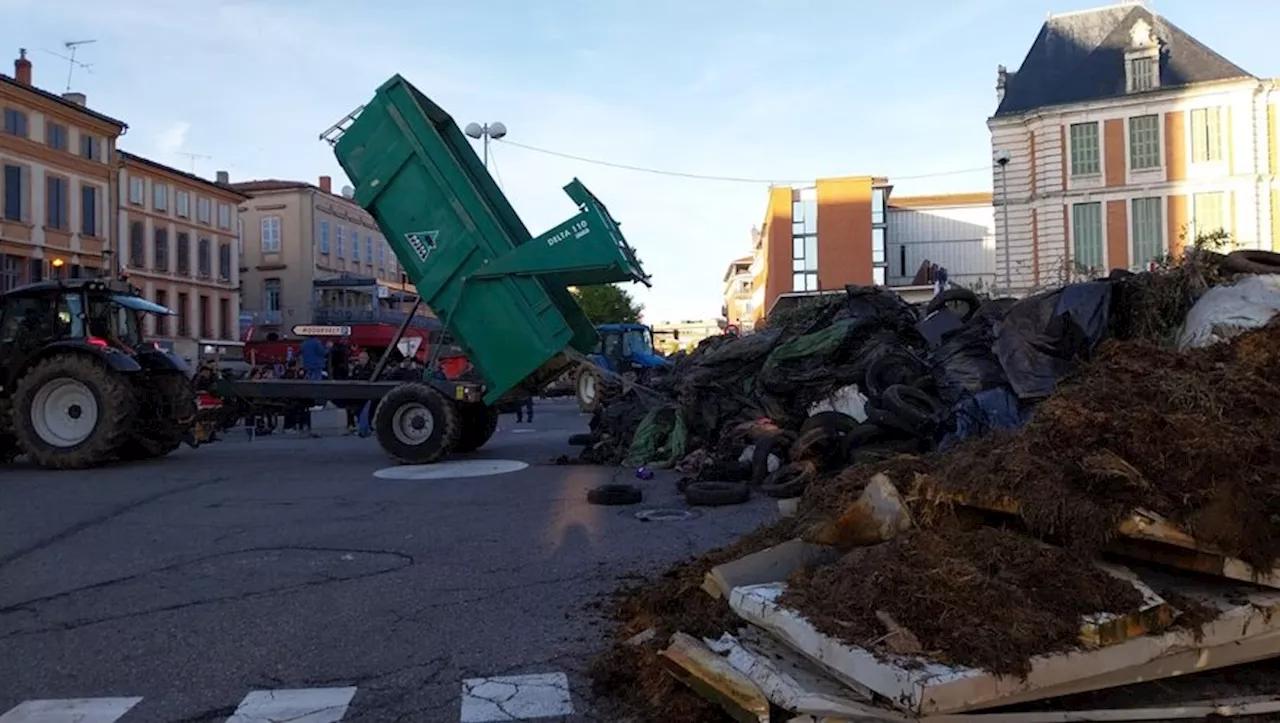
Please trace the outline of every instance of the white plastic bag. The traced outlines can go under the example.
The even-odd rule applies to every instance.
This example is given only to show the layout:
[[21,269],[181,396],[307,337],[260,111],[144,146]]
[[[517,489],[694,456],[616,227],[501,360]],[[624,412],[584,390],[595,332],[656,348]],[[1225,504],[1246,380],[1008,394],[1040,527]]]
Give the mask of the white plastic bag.
[[1196,303],[1188,314],[1178,340],[1179,349],[1204,347],[1233,338],[1246,331],[1264,326],[1280,312],[1280,274],[1248,275],[1232,286],[1220,286],[1209,289]]

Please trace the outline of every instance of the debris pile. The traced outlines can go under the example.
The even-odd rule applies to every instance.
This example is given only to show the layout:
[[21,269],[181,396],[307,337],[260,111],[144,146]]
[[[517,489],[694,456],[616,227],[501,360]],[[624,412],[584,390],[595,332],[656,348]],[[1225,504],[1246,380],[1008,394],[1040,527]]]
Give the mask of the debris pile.
[[[841,687],[848,699],[832,721],[891,713],[921,716],[1038,700],[1035,692],[1097,675],[1082,691],[1168,675],[1176,652],[1202,644],[1219,666],[1270,658],[1275,652],[1230,657],[1280,635],[1280,575],[1271,572],[1280,552],[1280,383],[1280,318],[1280,275],[1235,277],[1220,256],[1193,253],[1173,268],[1069,286],[1016,301],[972,302],[960,293],[936,301],[924,319],[870,290],[855,289],[838,301],[808,307],[802,317],[742,339],[712,339],[680,362],[665,383],[678,403],[629,395],[631,433],[598,414],[595,447],[626,463],[668,461],[687,473],[686,490],[706,479],[735,479],[775,497],[800,497],[795,513],[726,549],[678,566],[661,579],[621,596],[618,641],[592,674],[640,720],[724,720],[724,699],[711,704],[664,672],[661,650],[682,631],[721,651],[751,648],[730,636],[749,623]],[[772,578],[743,578],[712,591],[710,571],[771,554]],[[751,664],[739,669],[775,703],[809,698],[784,695]],[[777,569],[784,540],[826,553]],[[1085,655],[1078,671],[1061,654]],[[957,299],[967,307],[958,315],[945,306]],[[855,403],[837,399],[856,384]],[[1104,553],[1120,572],[1098,566]],[[760,661],[782,652],[756,648]]]

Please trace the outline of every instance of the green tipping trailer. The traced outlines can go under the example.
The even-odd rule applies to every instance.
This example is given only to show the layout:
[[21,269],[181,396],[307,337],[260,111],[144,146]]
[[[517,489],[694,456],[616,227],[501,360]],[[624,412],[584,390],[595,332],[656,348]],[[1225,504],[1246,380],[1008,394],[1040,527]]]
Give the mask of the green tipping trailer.
[[[604,205],[576,178],[564,188],[579,213],[536,238],[529,232],[451,117],[398,74],[382,85],[369,102],[323,133],[354,187],[354,200],[373,216],[423,303],[429,306],[472,363],[480,385],[436,379],[396,386],[376,381],[361,389],[342,389],[343,397],[314,388],[328,383],[274,383],[270,397],[378,398],[372,426],[381,444],[393,458],[406,463],[432,463],[458,448],[475,449],[492,433],[499,401],[535,392],[596,347],[597,333],[567,287],[633,281],[648,284],[649,278]],[[228,390],[231,395],[254,396],[244,382]]]

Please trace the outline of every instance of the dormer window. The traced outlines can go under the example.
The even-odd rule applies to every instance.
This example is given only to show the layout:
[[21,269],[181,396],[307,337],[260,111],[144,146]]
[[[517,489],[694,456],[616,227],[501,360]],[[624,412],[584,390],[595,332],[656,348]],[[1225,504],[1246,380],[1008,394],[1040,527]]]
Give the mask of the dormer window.
[[1141,92],[1157,89],[1160,85],[1160,40],[1153,35],[1151,25],[1138,18],[1130,32],[1130,42],[1125,54],[1126,91],[1130,93]]

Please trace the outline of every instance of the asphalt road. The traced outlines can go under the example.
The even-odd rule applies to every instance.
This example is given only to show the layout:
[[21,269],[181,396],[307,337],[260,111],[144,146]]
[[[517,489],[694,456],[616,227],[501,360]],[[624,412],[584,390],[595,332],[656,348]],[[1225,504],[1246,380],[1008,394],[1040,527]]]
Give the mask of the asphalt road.
[[[670,475],[642,483],[627,471],[550,464],[587,420],[566,400],[540,402],[536,423],[519,425],[508,414],[491,443],[467,460],[525,462],[529,467],[499,475],[458,478],[467,466],[442,467],[450,479],[384,479],[373,474],[391,465],[373,441],[322,429],[322,439],[271,436],[250,442],[241,435],[157,461],[79,473],[50,472],[19,466],[0,468],[0,723],[140,723],[148,721],[376,721],[601,720],[584,675],[588,660],[601,647],[606,628],[583,606],[618,586],[619,576],[650,571],[733,539],[777,514],[770,501],[699,511],[693,520],[641,523],[633,514],[643,508],[685,508]],[[585,490],[615,478],[642,486],[647,499],[638,507],[596,507],[585,503]]]

